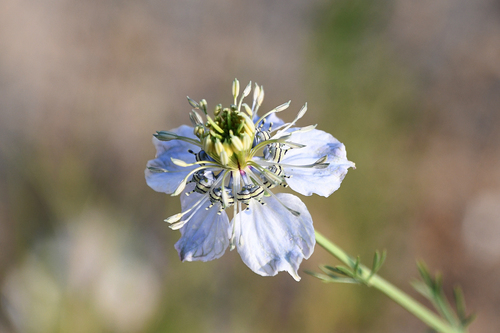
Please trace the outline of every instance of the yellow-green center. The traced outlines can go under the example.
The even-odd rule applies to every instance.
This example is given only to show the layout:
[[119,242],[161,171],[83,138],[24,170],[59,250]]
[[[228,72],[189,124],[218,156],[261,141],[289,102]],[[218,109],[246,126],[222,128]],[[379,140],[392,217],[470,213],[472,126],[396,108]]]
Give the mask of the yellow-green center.
[[255,126],[252,120],[245,114],[236,110],[235,106],[223,109],[219,104],[214,113],[216,118],[212,119],[210,116],[206,116],[208,120],[204,127],[199,125],[195,130],[195,133],[200,139],[206,153],[222,165],[230,169],[243,169],[251,157],[248,153],[252,147],[255,133]]

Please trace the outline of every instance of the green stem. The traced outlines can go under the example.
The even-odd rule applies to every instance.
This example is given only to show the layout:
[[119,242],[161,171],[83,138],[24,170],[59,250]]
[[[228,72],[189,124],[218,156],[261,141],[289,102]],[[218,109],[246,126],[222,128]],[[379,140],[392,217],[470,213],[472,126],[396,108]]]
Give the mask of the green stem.
[[[422,321],[430,327],[439,332],[444,333],[463,333],[463,331],[452,328],[449,324],[427,308],[412,298],[401,290],[376,274],[369,279],[369,286],[373,287],[379,290]],[[352,268],[355,262],[349,255],[318,232],[316,230],[315,234],[317,243],[338,259],[348,266]],[[371,270],[364,266],[360,265],[358,266],[361,271],[360,276],[365,278],[369,277]]]

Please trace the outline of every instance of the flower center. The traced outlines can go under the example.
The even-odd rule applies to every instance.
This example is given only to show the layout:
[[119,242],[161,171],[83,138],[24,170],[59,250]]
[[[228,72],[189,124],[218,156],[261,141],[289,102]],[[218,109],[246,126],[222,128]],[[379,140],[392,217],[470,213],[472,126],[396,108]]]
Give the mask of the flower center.
[[199,137],[205,152],[211,157],[222,165],[230,169],[242,169],[252,157],[248,154],[252,146],[256,130],[253,122],[247,115],[237,110],[236,106],[233,105],[229,108],[224,108],[219,104],[216,108],[214,113],[215,117],[214,119],[207,115],[208,120],[205,125],[198,125],[195,129],[195,134]]

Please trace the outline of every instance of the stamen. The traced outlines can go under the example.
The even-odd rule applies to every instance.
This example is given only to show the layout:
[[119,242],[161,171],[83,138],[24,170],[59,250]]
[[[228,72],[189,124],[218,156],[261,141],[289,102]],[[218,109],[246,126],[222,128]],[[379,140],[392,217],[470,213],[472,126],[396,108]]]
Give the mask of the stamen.
[[243,98],[248,96],[251,90],[251,86],[252,82],[250,81],[245,88],[243,93],[242,100]]
[[200,105],[188,96],[187,97],[188,101],[190,105],[194,108],[199,109],[200,107]]
[[251,90],[251,81],[250,81],[245,88],[238,104],[237,109],[239,111],[241,110],[242,102],[244,98],[248,96]]
[[231,144],[232,144],[235,151],[240,151],[244,150],[244,147],[242,142],[238,137],[233,135],[232,137],[231,135]]
[[328,157],[329,156],[325,155],[324,156],[317,160],[315,163],[316,164],[324,163],[327,159]]
[[214,111],[214,115],[217,116],[219,115],[222,110],[222,104],[218,104],[218,106],[217,104]]
[[292,122],[287,124],[284,128],[278,131],[273,138],[280,138],[291,126],[295,125],[295,124],[299,119],[303,117],[303,116],[307,111],[307,103],[305,103],[305,104],[299,111],[299,112],[296,117]]
[[205,195],[199,200],[190,208],[180,213],[175,214],[164,220],[166,222],[171,224],[176,222],[180,220],[183,216],[187,214],[197,207],[206,200],[205,199],[209,196]]
[[186,185],[188,179],[191,175],[200,170],[208,168],[207,166],[201,166],[199,167],[194,169],[188,173],[188,174],[182,181],[174,192],[174,193],[171,194],[171,196],[176,196],[180,194],[184,189]]
[[204,99],[203,98],[200,102],[200,106],[202,111],[203,111],[206,116],[207,114],[207,101]]
[[215,132],[211,129],[210,130],[210,134],[211,136],[216,138],[220,140],[223,140],[223,137],[219,134]]
[[253,122],[249,117],[244,114],[242,114],[242,116],[244,120],[245,128],[247,133],[252,133],[252,135],[255,131],[255,126]]
[[291,134],[289,134],[276,139],[272,139],[265,141],[261,142],[254,147],[252,149],[250,153],[251,155],[255,155],[256,152],[260,149],[270,144],[277,143],[282,143],[287,144],[286,140],[291,137]]
[[224,134],[224,132],[214,121],[209,115],[207,115],[207,119],[209,123],[211,126],[212,127],[219,132],[219,133]]
[[253,96],[253,101],[251,111],[252,109],[252,113],[256,112],[257,100],[260,94],[260,88],[256,82],[255,84]]
[[[243,238],[242,231],[241,229],[240,232],[240,236],[238,241],[240,246],[244,245],[243,244],[243,241],[242,236]],[[239,203],[238,201],[238,209],[240,213],[242,211],[241,207],[242,208],[240,201]],[[241,219],[240,221],[240,226],[241,224]]]
[[163,168],[158,167],[154,167],[151,166],[147,167],[151,172],[159,173],[168,172],[169,172],[169,171]]
[[288,207],[268,189],[256,175],[249,169],[248,170],[249,176],[250,176],[252,180],[258,183],[265,191],[267,193],[275,199],[285,208],[291,213],[295,216],[300,216],[300,212],[298,212]]
[[265,117],[260,123],[260,125],[258,125],[258,130],[261,131],[266,122],[266,121]]
[[229,157],[225,149],[223,149],[220,153],[220,157],[221,163],[222,165],[227,166],[229,163]]
[[[254,167],[269,181],[275,185],[278,185],[284,182],[284,178],[279,176],[254,162],[255,161],[252,161],[248,163],[250,164]],[[263,185],[267,188],[268,186]]]
[[[316,128],[317,126],[317,124],[313,125],[311,125],[300,128],[297,129],[290,133],[301,133],[310,131]],[[274,129],[273,131],[278,131],[283,128],[289,125],[287,124],[283,124]],[[301,144],[297,144],[295,145],[299,145]],[[302,145],[300,146],[304,146],[306,145]]]
[[217,155],[220,155],[221,153],[224,149],[224,148],[220,140],[218,139],[216,139],[215,142],[214,147]]
[[211,138],[205,138],[207,139],[203,140],[203,145],[202,150],[206,152],[207,151],[213,151],[214,147],[214,143]]
[[303,148],[307,146],[308,145],[305,145],[301,144],[288,141],[287,140],[284,144],[294,149],[295,148]]
[[249,104],[243,103],[242,105],[244,108],[247,114],[251,117],[252,117],[253,113],[251,108],[247,105]]
[[157,131],[157,133],[153,134],[158,140],[162,141],[181,140],[190,143],[199,147],[201,147],[201,143],[198,141],[194,139],[182,136],[180,136],[174,133],[166,131]]
[[192,110],[189,115],[190,117],[190,119],[193,125],[193,127],[202,126],[203,126],[203,120],[199,114],[194,110]]
[[307,132],[312,130],[316,128],[317,126],[317,124],[313,125],[311,125],[300,128],[293,132],[296,133],[303,132]]
[[329,163],[325,163],[328,157],[329,156],[325,155],[312,164],[304,165],[294,165],[279,163],[274,162],[262,159],[256,160],[254,161],[257,163],[264,166],[268,166],[275,165],[283,167],[298,168],[312,168],[323,169],[329,166],[331,164]]
[[238,98],[240,88],[239,81],[235,78],[233,82],[232,89],[232,91],[234,99],[234,104],[238,103],[237,102],[237,96]]
[[[212,166],[218,166],[218,164],[213,162],[214,161],[199,161],[191,163],[187,163],[184,161],[179,159],[173,158],[171,158],[171,161],[175,164],[182,167],[187,167],[197,165],[204,165],[208,164]],[[168,172],[167,170],[166,172]]]
[[184,212],[178,213],[169,217],[167,219],[163,220],[168,223],[173,223],[181,219],[183,215],[184,215],[192,209],[190,209]]
[[273,113],[277,113],[286,110],[289,106],[291,102],[292,101],[288,101],[288,102],[282,104],[276,107],[262,116],[255,124],[255,125],[259,124],[262,120],[268,116]]
[[273,113],[277,113],[286,110],[289,106],[291,102],[292,101],[288,101],[288,102],[278,106],[273,109],[265,114],[255,123],[256,125],[260,123],[262,121],[268,116]]
[[231,116],[232,112],[230,112],[230,111],[226,109],[227,110],[226,115],[227,124],[227,128],[231,128],[232,127],[231,124],[232,124],[231,121]]
[[242,141],[242,143],[244,147],[249,147],[247,148],[251,147],[252,143],[252,139],[250,137],[245,131],[242,135],[243,136]]
[[184,161],[180,159],[178,159],[171,157],[171,161],[176,165],[183,167],[186,167],[190,165]]
[[257,113],[258,108],[261,106],[264,98],[264,90],[262,85],[260,88],[260,91],[257,101],[256,111],[255,112]]
[[237,129],[236,130],[236,134],[239,134],[244,126],[245,124],[244,122],[240,122],[240,124],[239,124]]
[[[241,203],[237,200],[234,205],[233,214],[233,220],[232,231],[230,239],[230,250],[233,250],[235,247],[234,239],[235,237],[235,233],[236,223],[240,223],[242,222],[238,220],[238,210],[241,211]],[[240,172],[238,171],[232,171],[232,176],[233,184],[232,182],[233,188],[233,193],[235,194],[239,192],[240,188]]]
[[225,185],[225,182],[227,175],[230,173],[223,171],[222,181],[221,192],[223,204],[223,208],[229,207],[229,199]]
[[187,212],[193,210],[194,210],[185,220],[181,220],[177,222],[171,224],[170,228],[173,230],[177,230],[183,227],[186,223],[190,221],[190,220],[198,211],[201,208],[208,198],[207,194],[206,196],[205,194],[199,201],[194,204],[192,208],[185,212],[183,215]]

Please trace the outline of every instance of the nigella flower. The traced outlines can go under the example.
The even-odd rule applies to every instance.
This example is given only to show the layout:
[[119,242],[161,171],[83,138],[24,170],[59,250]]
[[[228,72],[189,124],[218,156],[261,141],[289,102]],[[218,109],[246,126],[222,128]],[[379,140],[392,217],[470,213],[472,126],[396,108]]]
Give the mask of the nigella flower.
[[[206,101],[202,100],[198,103],[188,97],[189,102],[193,108],[189,116],[194,127],[184,125],[171,131],[159,131],[154,135],[153,142],[157,150],[156,159],[149,161],[145,172],[148,185],[155,190],[176,196],[181,195],[182,212],[165,219],[173,230],[179,229],[182,235],[175,246],[182,261],[208,261],[221,257],[228,247],[236,248],[245,264],[256,273],[265,276],[274,276],[280,271],[288,271],[296,281],[300,280],[297,271],[302,259],[308,259],[313,252],[315,240],[312,218],[305,205],[297,196],[285,193],[274,193],[277,186],[288,186],[298,193],[309,196],[315,193],[326,197],[338,189],[349,167],[354,167],[354,163],[347,160],[345,146],[329,134],[310,126],[299,128],[293,126],[306,113],[307,105],[303,106],[292,123],[285,123],[275,115],[288,108],[290,102],[281,105],[259,117],[258,112],[264,97],[264,89],[255,84],[252,107],[242,102],[251,92],[251,82],[247,85],[239,99],[239,82],[235,78],[232,88],[234,103],[227,108],[217,105],[213,117],[208,114]],[[230,222],[226,209],[233,216]],[[205,122],[200,113],[207,117]]]

